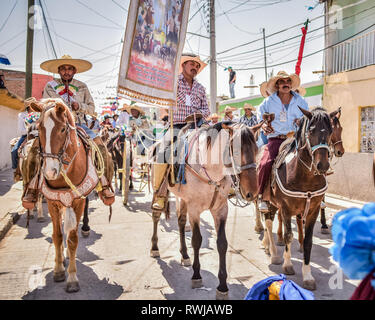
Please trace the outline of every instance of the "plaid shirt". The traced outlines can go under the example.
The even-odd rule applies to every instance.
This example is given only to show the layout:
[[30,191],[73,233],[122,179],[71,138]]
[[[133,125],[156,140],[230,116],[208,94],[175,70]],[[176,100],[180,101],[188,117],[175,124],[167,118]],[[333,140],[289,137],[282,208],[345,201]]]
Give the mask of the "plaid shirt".
[[249,118],[245,115],[243,115],[240,119],[240,123],[244,123],[246,125],[250,127],[255,126],[258,122],[257,123],[257,119],[256,115],[252,114],[253,115]]
[[[178,78],[177,101],[177,107],[175,106],[173,110],[174,117],[173,115],[174,124],[181,124],[185,123],[186,117],[196,112],[202,113],[204,118],[207,118],[211,113],[209,109],[206,95],[205,88],[194,79],[193,82],[192,89],[181,73]],[[189,106],[186,105],[186,95],[190,95],[191,105]]]

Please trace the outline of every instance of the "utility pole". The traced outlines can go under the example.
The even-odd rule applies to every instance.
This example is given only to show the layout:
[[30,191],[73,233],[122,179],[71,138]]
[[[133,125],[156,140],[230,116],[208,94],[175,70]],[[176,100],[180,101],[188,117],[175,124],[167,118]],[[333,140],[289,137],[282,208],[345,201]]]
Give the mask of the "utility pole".
[[266,50],[266,43],[265,32],[265,28],[262,29],[263,35],[264,51],[264,60],[265,76],[265,81],[268,81],[267,69],[267,65]]
[[217,72],[216,49],[216,43],[215,20],[215,0],[208,0],[210,16],[210,109],[212,114],[217,112],[216,108],[217,86]]
[[26,99],[32,96],[32,78],[33,72],[32,68],[33,62],[33,50],[34,28],[34,17],[35,9],[34,11],[35,0],[28,0],[28,4],[27,25],[27,33],[26,56],[26,68],[25,91],[25,99]]

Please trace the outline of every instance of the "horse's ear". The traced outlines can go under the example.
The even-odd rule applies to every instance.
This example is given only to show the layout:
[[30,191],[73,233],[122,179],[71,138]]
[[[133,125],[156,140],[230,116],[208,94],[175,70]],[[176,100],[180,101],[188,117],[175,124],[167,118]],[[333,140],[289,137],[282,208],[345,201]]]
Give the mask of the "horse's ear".
[[337,110],[330,113],[329,115],[331,119],[335,118],[336,116],[339,120],[339,118],[341,114],[340,115],[341,111],[341,108],[337,109]]
[[233,128],[231,127],[232,126],[225,123],[222,123],[222,128],[224,129],[228,129],[231,136],[233,135]]
[[56,102],[55,108],[57,113],[64,113],[67,109],[66,105],[62,102],[62,101],[58,100]]
[[309,111],[304,109],[299,106],[298,107],[303,114],[310,120],[312,119],[312,113]]
[[264,124],[265,120],[263,120],[256,125],[252,127],[250,127],[250,129],[255,137],[256,134],[262,126]]
[[44,108],[44,104],[42,102],[38,102],[34,97],[32,97],[25,100],[25,105],[31,107],[29,108],[35,112],[42,112]]

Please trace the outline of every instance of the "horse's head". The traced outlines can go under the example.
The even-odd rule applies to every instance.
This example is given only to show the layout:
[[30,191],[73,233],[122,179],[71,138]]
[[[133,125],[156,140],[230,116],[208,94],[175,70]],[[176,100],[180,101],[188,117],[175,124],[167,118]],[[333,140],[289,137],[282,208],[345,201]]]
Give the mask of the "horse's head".
[[252,130],[245,125],[234,124],[229,126],[228,127],[230,133],[229,156],[229,162],[227,157],[226,163],[226,167],[232,167],[234,175],[240,191],[243,198],[248,201],[251,201],[255,198],[257,191],[256,156],[258,150]]
[[30,106],[35,112],[42,112],[37,124],[40,142],[41,154],[44,159],[43,174],[47,180],[55,180],[59,177],[62,164],[64,163],[63,156],[71,141],[70,134],[71,130],[75,130],[75,125],[73,116],[68,108],[61,99],[43,99],[39,101],[32,102]]
[[341,157],[344,155],[345,151],[342,140],[342,131],[343,129],[341,125],[339,120],[341,115],[341,107],[336,111],[336,115],[332,118],[331,119],[332,128],[333,130],[331,139],[331,143],[334,153],[336,157]]
[[317,107],[310,112],[301,108],[300,109],[304,115],[300,128],[297,135],[298,144],[309,153],[311,160],[311,164],[315,169],[318,174],[325,174],[328,170],[330,166],[330,153],[329,146],[331,142],[332,132],[333,131],[331,121],[336,115],[337,111],[328,114],[324,108]]

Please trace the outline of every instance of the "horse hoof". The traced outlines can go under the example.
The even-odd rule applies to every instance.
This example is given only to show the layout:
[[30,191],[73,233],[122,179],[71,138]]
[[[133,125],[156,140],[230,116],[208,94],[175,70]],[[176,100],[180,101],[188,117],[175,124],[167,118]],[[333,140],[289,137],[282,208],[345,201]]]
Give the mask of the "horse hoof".
[[203,286],[203,282],[202,279],[192,279],[192,289],[199,288],[201,288]]
[[322,226],[321,231],[321,233],[324,234],[330,234],[330,231],[328,227],[324,228]]
[[83,237],[84,238],[88,238],[90,234],[90,230],[87,231],[81,230],[81,234]]
[[66,290],[66,292],[70,293],[74,293],[79,291],[80,289],[80,287],[78,281],[73,282],[67,283]]
[[45,218],[43,217],[38,217],[37,220],[38,223],[42,223],[45,222]]
[[307,280],[303,281],[303,288],[308,290],[312,291],[316,290],[316,284],[315,280]]
[[155,258],[159,258],[160,256],[159,250],[151,250],[150,253],[151,257]]
[[275,257],[271,257],[271,264],[276,265],[280,265],[282,262],[282,258],[279,256],[273,256]]
[[257,234],[261,234],[264,230],[265,229],[261,226],[255,226],[254,230]]
[[191,266],[191,262],[190,258],[184,259],[182,257],[181,261],[181,265],[185,267]]
[[277,246],[281,246],[281,247],[285,246],[285,244],[283,240],[278,240],[276,244]]
[[283,266],[283,273],[287,275],[294,275],[295,273],[293,266]]
[[54,274],[53,278],[55,282],[61,282],[65,281],[65,271],[61,271],[63,272],[54,273]]
[[223,292],[222,292],[218,290],[216,290],[216,300],[228,300],[229,298],[229,291]]

